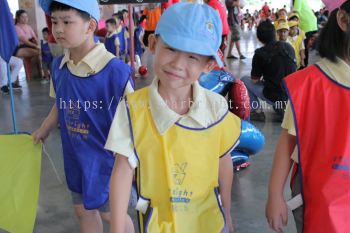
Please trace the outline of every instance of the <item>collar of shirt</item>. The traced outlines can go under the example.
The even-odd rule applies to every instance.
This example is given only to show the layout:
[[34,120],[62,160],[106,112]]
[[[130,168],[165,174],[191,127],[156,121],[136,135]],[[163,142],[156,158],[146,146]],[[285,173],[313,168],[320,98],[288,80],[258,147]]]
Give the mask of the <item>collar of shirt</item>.
[[114,32],[108,35],[107,37],[109,38],[116,34],[119,34],[117,33],[119,32],[115,31]]
[[66,63],[69,70],[72,74],[77,76],[80,77],[87,77],[93,74],[97,73],[103,69],[107,64],[114,56],[106,50],[104,44],[97,44],[84,58],[75,65],[71,59],[70,58],[70,54],[69,50],[65,50],[64,52],[64,56],[62,60],[59,68],[61,69]]
[[123,28],[120,24],[119,26],[116,30],[116,32],[117,34],[121,32]]
[[200,86],[198,82],[195,82],[192,87],[193,95],[193,101],[191,106],[189,110],[185,115],[181,115],[175,112],[169,108],[164,100],[160,95],[158,91],[158,85],[159,79],[155,77],[152,83],[149,88],[149,98],[150,110],[156,126],[160,134],[163,134],[171,127],[177,122],[187,127],[196,128],[205,128],[218,121],[226,114],[228,110],[228,106],[226,100],[221,96],[215,93],[209,91]]
[[323,58],[317,63],[322,70],[331,78],[341,84],[345,86],[350,87],[349,72],[350,74],[350,66],[343,60],[339,58],[337,58],[337,62],[336,63],[332,62],[326,58]]

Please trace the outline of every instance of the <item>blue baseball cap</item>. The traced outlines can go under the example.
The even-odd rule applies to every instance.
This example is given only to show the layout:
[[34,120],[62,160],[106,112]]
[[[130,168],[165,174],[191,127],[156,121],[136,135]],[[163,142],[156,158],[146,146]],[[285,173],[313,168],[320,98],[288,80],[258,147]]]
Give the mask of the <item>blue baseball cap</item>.
[[39,0],[39,4],[46,14],[50,15],[51,14],[50,9],[50,7],[53,1],[58,2],[64,4],[81,11],[85,12],[95,19],[98,22],[100,18],[100,13],[98,4],[97,0]]
[[164,12],[159,21],[156,28],[155,34],[160,36],[165,43],[171,47],[178,50],[202,55],[215,57],[217,63],[221,68],[223,64],[217,53],[221,43],[222,29],[222,24],[218,12],[206,4],[199,4],[180,2],[171,6]]

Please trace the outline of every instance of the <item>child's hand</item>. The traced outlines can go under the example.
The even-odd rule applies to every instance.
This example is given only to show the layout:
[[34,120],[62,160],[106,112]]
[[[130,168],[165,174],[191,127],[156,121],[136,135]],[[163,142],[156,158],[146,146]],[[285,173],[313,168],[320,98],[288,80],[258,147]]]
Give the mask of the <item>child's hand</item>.
[[49,134],[49,130],[48,130],[43,127],[41,127],[35,131],[32,135],[33,143],[36,144],[40,142],[38,141],[43,141],[47,138]]
[[226,226],[228,230],[229,233],[234,233],[234,229],[232,220],[231,215],[231,213],[227,211],[225,211]]
[[273,196],[268,198],[268,201],[266,207],[266,217],[268,222],[270,226],[275,232],[279,233],[283,233],[283,231],[282,227],[287,225],[288,217],[288,211],[286,203],[283,197],[284,196]]

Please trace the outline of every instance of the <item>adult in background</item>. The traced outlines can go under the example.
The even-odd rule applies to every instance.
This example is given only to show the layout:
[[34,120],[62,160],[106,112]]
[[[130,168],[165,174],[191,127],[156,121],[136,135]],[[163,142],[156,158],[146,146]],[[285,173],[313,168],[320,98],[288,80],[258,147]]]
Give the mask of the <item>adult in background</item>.
[[265,121],[265,115],[258,99],[265,101],[273,107],[280,116],[283,116],[284,108],[284,103],[287,99],[287,96],[282,86],[282,79],[286,76],[296,71],[296,66],[294,50],[290,44],[280,41],[276,41],[276,34],[274,26],[269,19],[260,23],[257,29],[257,36],[260,42],[263,43],[263,47],[256,50],[253,57],[251,75],[243,77],[242,80],[245,84],[248,90],[250,98],[252,112],[251,110],[250,120],[261,121]]
[[234,45],[236,45],[237,51],[239,55],[239,59],[245,59],[246,57],[242,55],[240,47],[240,23],[241,19],[240,18],[240,0],[225,0],[226,7],[228,11],[228,18],[227,18],[231,33],[231,37],[230,41],[228,54],[227,59],[238,59],[238,58],[232,55],[232,50]]

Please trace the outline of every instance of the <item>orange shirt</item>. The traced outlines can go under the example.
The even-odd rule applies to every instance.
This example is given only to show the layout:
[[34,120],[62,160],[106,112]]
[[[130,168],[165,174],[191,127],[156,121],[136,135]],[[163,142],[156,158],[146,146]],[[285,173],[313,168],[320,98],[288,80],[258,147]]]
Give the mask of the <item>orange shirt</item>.
[[147,18],[147,20],[145,28],[146,31],[155,31],[157,24],[161,16],[161,7],[159,6],[152,10],[147,7],[144,8],[143,15],[145,15]]

